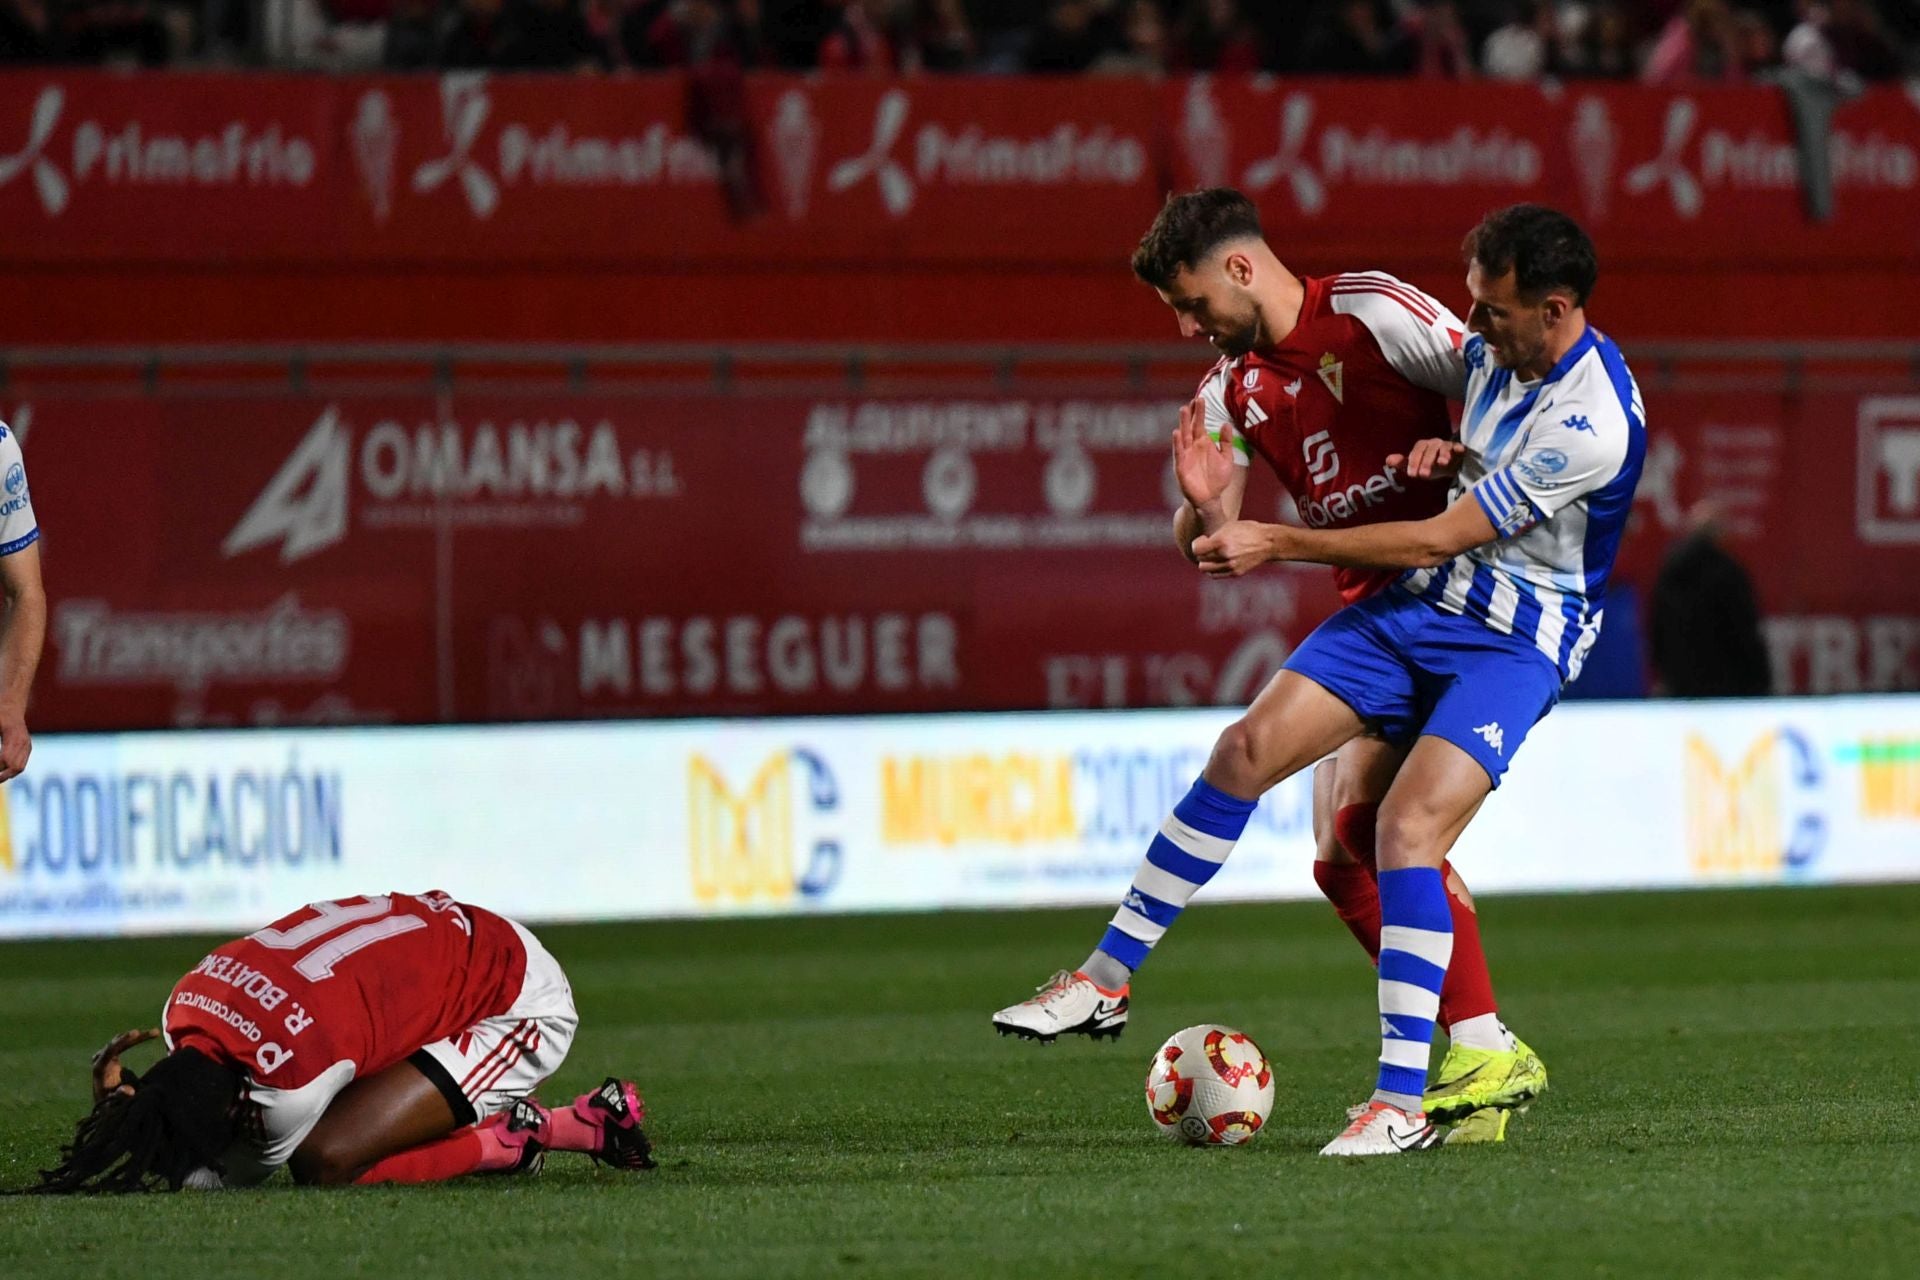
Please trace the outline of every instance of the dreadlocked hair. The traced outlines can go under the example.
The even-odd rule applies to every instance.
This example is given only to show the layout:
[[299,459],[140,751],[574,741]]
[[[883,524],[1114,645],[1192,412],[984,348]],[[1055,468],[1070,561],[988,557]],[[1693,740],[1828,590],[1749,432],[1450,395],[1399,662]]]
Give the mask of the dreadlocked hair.
[[41,1183],[29,1190],[37,1194],[126,1193],[154,1190],[179,1190],[189,1175],[202,1166],[216,1169],[233,1133],[231,1111],[239,1090],[238,1074],[193,1048],[180,1048],[158,1061],[140,1078],[127,1071],[123,1079],[135,1085],[132,1094],[116,1092],[102,1099],[77,1125],[72,1142],[64,1147],[57,1167],[41,1171]]

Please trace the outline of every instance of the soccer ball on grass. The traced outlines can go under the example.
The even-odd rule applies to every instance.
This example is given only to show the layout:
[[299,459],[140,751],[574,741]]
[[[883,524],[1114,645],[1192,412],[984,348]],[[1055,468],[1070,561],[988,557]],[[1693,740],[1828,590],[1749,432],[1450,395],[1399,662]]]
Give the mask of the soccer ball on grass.
[[1247,1035],[1231,1027],[1205,1023],[1176,1032],[1154,1055],[1145,1084],[1147,1105],[1154,1124],[1164,1136],[1196,1146],[1243,1144],[1253,1139],[1270,1115],[1274,1096],[1272,1072],[1265,1054]]

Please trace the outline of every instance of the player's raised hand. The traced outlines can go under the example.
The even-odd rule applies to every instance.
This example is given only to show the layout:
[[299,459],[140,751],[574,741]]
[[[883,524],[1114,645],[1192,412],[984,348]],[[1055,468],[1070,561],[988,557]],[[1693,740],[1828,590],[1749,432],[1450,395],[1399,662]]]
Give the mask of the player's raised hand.
[[1387,457],[1385,462],[1412,479],[1450,479],[1457,474],[1467,455],[1467,447],[1458,440],[1430,438],[1418,441],[1407,455],[1394,454]]
[[1237,577],[1245,574],[1274,558],[1273,538],[1280,528],[1251,521],[1237,520],[1227,524],[1214,533],[1196,539],[1192,547],[1197,565],[1202,572],[1214,577]]
[[122,1090],[125,1072],[119,1061],[121,1055],[132,1047],[160,1037],[162,1033],[159,1028],[130,1030],[119,1034],[92,1057],[92,1095],[96,1104],[108,1094]]
[[1183,495],[1198,511],[1218,501],[1227,491],[1233,480],[1236,466],[1231,425],[1222,423],[1221,439],[1216,443],[1207,433],[1204,404],[1197,398],[1182,407],[1172,438],[1176,475]]

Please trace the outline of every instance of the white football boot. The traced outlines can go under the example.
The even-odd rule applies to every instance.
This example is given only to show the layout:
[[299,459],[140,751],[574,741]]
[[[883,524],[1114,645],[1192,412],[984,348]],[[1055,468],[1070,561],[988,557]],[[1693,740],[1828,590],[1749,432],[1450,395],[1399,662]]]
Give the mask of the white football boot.
[[1086,1035],[1096,1040],[1106,1037],[1119,1038],[1128,1017],[1128,987],[1115,991],[1103,990],[1082,972],[1060,971],[1039,988],[1036,996],[996,1012],[991,1019],[997,1032],[1051,1044],[1059,1035]]
[[1350,1112],[1350,1123],[1344,1131],[1321,1150],[1322,1156],[1359,1156],[1392,1155],[1430,1148],[1442,1142],[1443,1134],[1421,1113],[1409,1114],[1387,1103],[1372,1101]]

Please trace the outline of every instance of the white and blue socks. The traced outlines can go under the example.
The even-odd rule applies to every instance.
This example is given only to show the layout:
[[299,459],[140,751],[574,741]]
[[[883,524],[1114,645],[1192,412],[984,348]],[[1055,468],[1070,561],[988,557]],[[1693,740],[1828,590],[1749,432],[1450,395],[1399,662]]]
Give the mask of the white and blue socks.
[[1199,889],[1218,872],[1241,835],[1259,801],[1234,797],[1199,779],[1166,819],[1135,874],[1132,885],[1099,944],[1081,971],[1104,989],[1121,990]]
[[1378,878],[1382,924],[1378,974],[1378,994],[1382,1045],[1377,1086],[1372,1098],[1414,1115],[1421,1112],[1440,993],[1452,952],[1453,938],[1451,912],[1441,872],[1436,868],[1416,867],[1381,871]]

